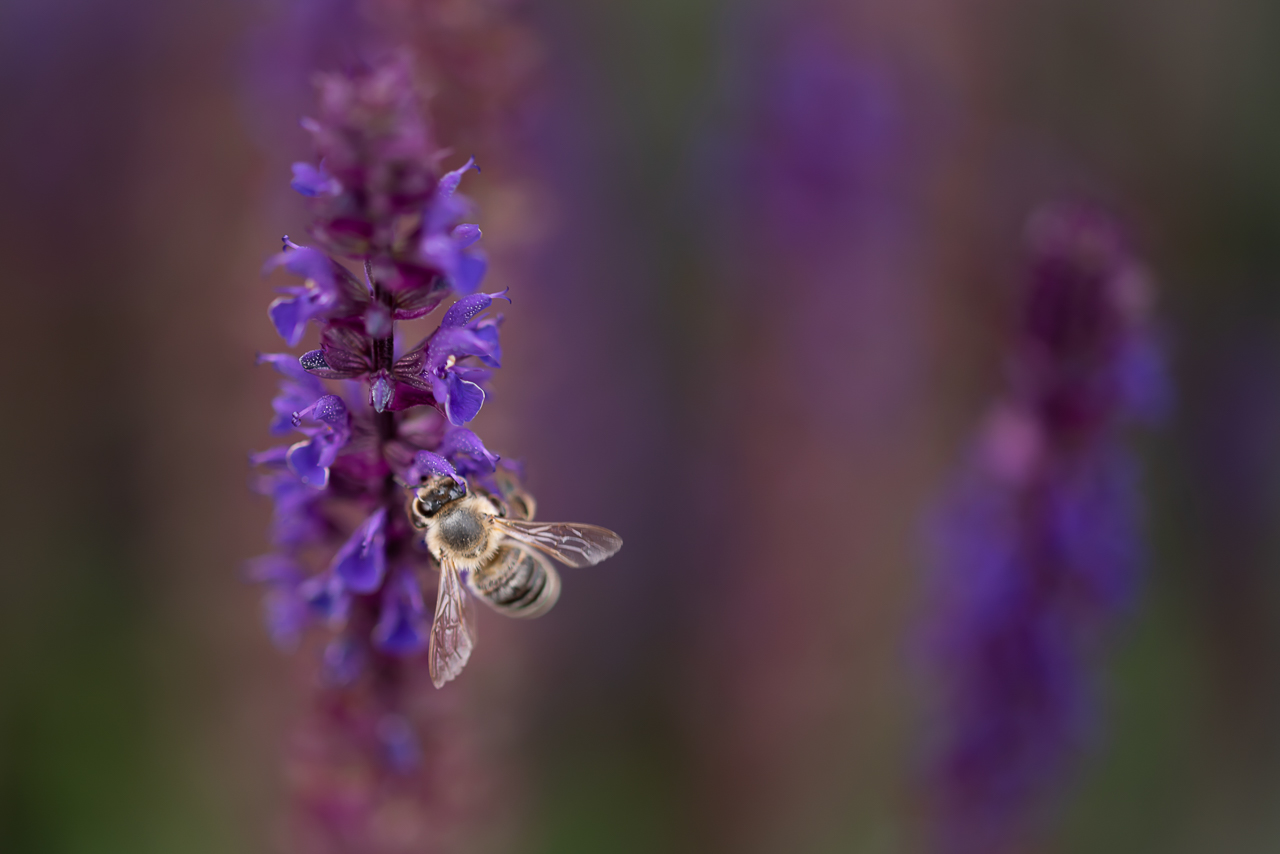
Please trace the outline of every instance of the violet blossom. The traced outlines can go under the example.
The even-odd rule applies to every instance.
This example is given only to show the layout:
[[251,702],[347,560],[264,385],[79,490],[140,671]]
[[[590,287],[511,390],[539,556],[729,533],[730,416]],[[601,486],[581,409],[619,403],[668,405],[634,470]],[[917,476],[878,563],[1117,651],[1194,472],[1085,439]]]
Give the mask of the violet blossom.
[[[380,758],[359,760],[378,769],[360,804],[333,813],[333,789],[320,786],[302,798],[314,824],[329,827],[331,840],[315,850],[382,851],[370,837],[379,799],[401,789],[414,790],[423,752],[403,704],[427,670],[416,656],[427,647],[432,611],[423,586],[434,589],[437,571],[405,513],[406,489],[435,469],[492,489],[502,460],[466,427],[485,404],[487,380],[500,365],[499,316],[489,310],[505,293],[478,292],[486,269],[478,226],[463,221],[472,206],[456,189],[473,162],[449,172],[439,169],[445,153],[435,146],[403,56],[364,70],[319,77],[320,115],[303,123],[315,141],[319,163],[294,164],[292,187],[309,199],[311,246],[285,239],[283,250],[266,263],[302,280],[284,288],[267,313],[286,344],[296,346],[314,325],[320,346],[301,355],[261,355],[282,377],[273,405],[272,434],[290,436],[286,443],[251,456],[259,472],[254,487],[273,500],[272,552],[250,562],[250,577],[264,586],[266,621],[273,640],[284,649],[295,649],[307,634],[328,635],[319,668],[328,693],[325,731],[359,744],[382,744]],[[452,297],[458,297],[423,342],[398,353],[397,323],[424,317]]]
[[1081,750],[1087,747],[1096,715],[1094,689],[1096,649],[1105,632],[1134,602],[1141,556],[1135,465],[1125,441],[1128,426],[1159,415],[1169,396],[1150,315],[1151,285],[1118,225],[1103,212],[1081,204],[1062,204],[1041,209],[1028,224],[1030,259],[1009,358],[1007,388],[989,412],[972,453],[940,511],[929,639],[940,684],[939,740],[929,769],[938,851],[983,854],[1023,850]]

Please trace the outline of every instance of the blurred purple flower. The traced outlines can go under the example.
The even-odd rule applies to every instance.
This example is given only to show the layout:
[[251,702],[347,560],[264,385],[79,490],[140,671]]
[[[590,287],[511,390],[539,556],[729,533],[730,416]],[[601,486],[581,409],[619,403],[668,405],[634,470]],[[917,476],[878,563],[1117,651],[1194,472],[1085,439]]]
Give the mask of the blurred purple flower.
[[446,278],[456,293],[467,295],[475,292],[487,269],[487,259],[475,244],[481,237],[479,226],[472,224],[456,224],[471,208],[466,199],[455,193],[464,173],[471,168],[479,169],[471,158],[460,168],[442,177],[431,200],[426,208],[420,248],[421,255],[435,266]]
[[385,532],[387,520],[387,506],[381,506],[365,522],[360,525],[334,556],[330,570],[342,583],[347,590],[358,593],[370,593],[380,588],[385,574],[386,555]]
[[272,401],[272,407],[275,413],[270,429],[273,435],[287,435],[293,428],[293,413],[307,408],[326,392],[323,384],[308,373],[293,355],[274,353],[258,355],[258,363],[270,363],[285,378],[281,383],[279,393]]
[[296,346],[305,330],[306,322],[315,318],[351,316],[360,312],[370,299],[369,291],[346,268],[319,251],[295,244],[286,237],[284,250],[269,260],[265,267],[266,272],[282,266],[289,272],[304,279],[304,285],[280,288],[287,295],[274,300],[269,309],[269,315],[278,332],[290,346]]
[[1009,363],[1009,387],[988,417],[969,462],[940,509],[929,639],[940,687],[940,740],[930,766],[939,850],[983,854],[1012,850],[1030,833],[1089,735],[1093,717],[1091,654],[1106,628],[1133,603],[1141,556],[1134,467],[1126,450],[1123,427],[1159,413],[1167,406],[1168,389],[1150,319],[1151,285],[1115,222],[1099,210],[1077,203],[1042,208],[1030,221],[1028,236],[1031,259]]
[[422,652],[426,647],[429,628],[429,619],[425,607],[421,587],[411,571],[401,569],[383,591],[383,602],[380,617],[373,631],[373,642],[378,649],[391,655],[406,656]]

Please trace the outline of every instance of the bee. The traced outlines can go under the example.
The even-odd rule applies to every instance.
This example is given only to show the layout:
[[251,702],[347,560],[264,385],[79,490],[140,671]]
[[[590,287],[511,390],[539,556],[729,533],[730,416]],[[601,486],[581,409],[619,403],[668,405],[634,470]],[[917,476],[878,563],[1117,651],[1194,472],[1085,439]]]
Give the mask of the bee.
[[409,502],[409,516],[415,527],[423,530],[426,547],[441,568],[434,619],[430,635],[430,675],[437,688],[456,677],[467,663],[475,642],[474,615],[462,588],[463,580],[474,597],[500,613],[517,618],[533,618],[548,612],[560,595],[560,578],[548,557],[574,568],[594,565],[617,553],[623,542],[614,532],[591,524],[532,522],[536,504],[530,495],[504,483],[501,496],[484,489],[469,490],[467,483],[446,475],[432,478],[417,488]]

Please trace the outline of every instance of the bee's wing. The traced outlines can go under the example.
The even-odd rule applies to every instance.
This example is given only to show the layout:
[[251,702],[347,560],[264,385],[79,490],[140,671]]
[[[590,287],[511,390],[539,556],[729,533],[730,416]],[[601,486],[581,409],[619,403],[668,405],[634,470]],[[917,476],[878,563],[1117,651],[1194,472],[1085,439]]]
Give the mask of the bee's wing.
[[433,683],[438,688],[459,675],[469,659],[475,640],[474,620],[468,600],[464,593],[456,566],[450,558],[441,560],[440,577],[434,619],[431,631],[429,669]]
[[574,523],[549,523],[497,518],[493,523],[507,537],[533,547],[570,567],[583,567],[596,564],[615,554],[622,546],[622,539],[612,531],[598,526]]

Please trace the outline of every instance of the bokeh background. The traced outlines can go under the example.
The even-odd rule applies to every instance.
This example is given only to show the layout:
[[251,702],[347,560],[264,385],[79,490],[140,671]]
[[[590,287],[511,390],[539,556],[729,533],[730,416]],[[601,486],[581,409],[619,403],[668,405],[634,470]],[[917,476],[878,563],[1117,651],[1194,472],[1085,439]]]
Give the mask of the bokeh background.
[[[447,142],[480,153],[485,172],[469,179],[500,283],[513,288],[495,394],[475,425],[491,447],[525,459],[542,518],[581,518],[619,530],[627,548],[600,569],[571,573],[556,613],[528,626],[485,620],[468,690],[488,769],[500,780],[467,850],[531,852],[911,852],[923,849],[916,787],[925,718],[912,647],[921,612],[921,520],[958,463],[995,389],[1027,211],[1043,199],[1085,194],[1124,216],[1155,273],[1178,399],[1167,426],[1141,440],[1150,553],[1142,605],[1110,646],[1105,726],[1059,807],[1044,853],[1280,851],[1280,289],[1280,7],[1260,0],[859,0],[797,3],[690,0],[441,0],[441,55],[474,38],[440,67],[467,80],[439,94]],[[254,0],[199,3],[11,0],[0,7],[0,266],[3,284],[3,557],[0,561],[0,850],[15,854],[272,852],[284,796],[283,745],[307,698],[305,670],[270,645],[241,562],[264,549],[269,503],[248,492],[246,451],[264,446],[273,378],[253,354],[277,349],[260,262],[306,220],[302,202],[287,192],[288,162],[311,154],[295,120],[308,106],[290,74],[308,60],[306,32],[285,4]]]

